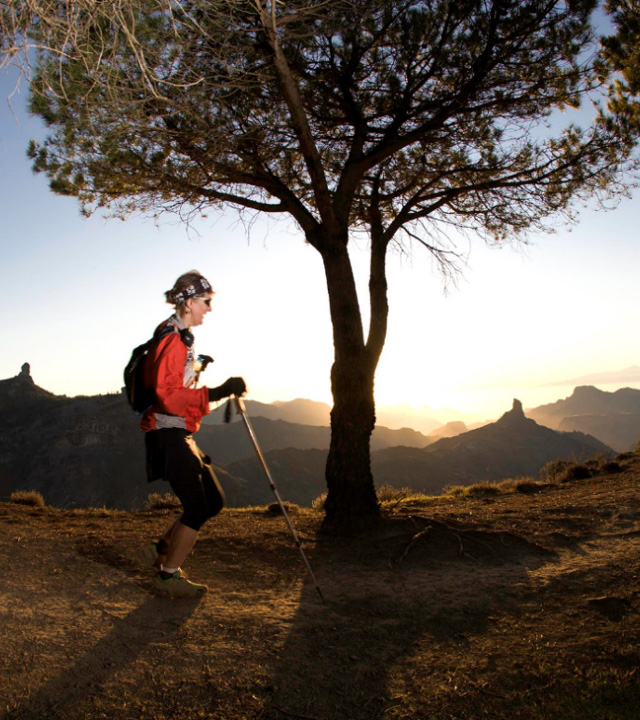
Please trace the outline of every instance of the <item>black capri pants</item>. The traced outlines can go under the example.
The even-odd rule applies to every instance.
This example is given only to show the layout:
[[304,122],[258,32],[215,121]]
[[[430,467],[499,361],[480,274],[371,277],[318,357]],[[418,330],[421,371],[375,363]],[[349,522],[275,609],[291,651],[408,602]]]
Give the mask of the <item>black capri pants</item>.
[[224,493],[211,466],[211,459],[199,450],[190,431],[175,428],[148,431],[145,436],[147,469],[147,477],[150,482],[159,479],[168,481],[172,489],[182,504],[184,510],[179,522],[192,529],[198,531],[206,521],[219,513],[225,505]]

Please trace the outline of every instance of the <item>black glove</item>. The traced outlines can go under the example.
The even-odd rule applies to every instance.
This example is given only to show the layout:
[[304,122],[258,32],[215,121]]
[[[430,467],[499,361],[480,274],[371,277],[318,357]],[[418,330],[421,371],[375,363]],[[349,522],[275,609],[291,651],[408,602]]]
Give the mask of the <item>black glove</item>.
[[208,391],[209,402],[214,402],[232,395],[241,396],[246,392],[247,388],[244,379],[240,377],[233,377],[226,380],[221,386],[214,388],[209,388]]

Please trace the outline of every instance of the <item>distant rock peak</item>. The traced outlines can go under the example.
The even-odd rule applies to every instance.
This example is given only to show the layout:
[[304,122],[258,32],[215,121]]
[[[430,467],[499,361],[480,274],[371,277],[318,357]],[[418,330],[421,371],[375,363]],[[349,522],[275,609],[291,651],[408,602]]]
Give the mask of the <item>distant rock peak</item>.
[[33,384],[34,382],[30,374],[30,365],[27,361],[21,366],[21,371],[16,378],[22,381],[29,382]]
[[508,424],[516,422],[520,422],[527,419],[524,414],[523,406],[520,400],[514,398],[513,402],[512,409],[508,411],[502,416],[498,422],[502,424]]

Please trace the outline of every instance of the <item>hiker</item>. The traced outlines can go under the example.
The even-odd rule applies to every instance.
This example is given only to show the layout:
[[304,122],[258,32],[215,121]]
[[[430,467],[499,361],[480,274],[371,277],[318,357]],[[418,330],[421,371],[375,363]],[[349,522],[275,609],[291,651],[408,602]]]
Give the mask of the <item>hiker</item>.
[[164,594],[175,597],[192,597],[206,593],[208,586],[188,580],[181,567],[194,545],[202,525],[221,511],[224,505],[224,495],[207,456],[196,445],[193,435],[200,427],[202,417],[210,412],[210,404],[232,395],[241,396],[246,392],[245,380],[233,376],[217,388],[196,387],[201,364],[195,353],[192,328],[201,324],[211,308],[211,301],[214,294],[208,281],[198,271],[190,271],[180,276],[171,290],[165,293],[166,300],[176,308],[174,314],[158,327],[154,335],[160,338],[151,348],[144,362],[144,383],[155,391],[155,403],[143,414],[140,426],[145,435],[148,481],[167,480],[182,505],[182,515],[168,529],[164,536],[144,549],[145,558],[157,569],[153,586]]

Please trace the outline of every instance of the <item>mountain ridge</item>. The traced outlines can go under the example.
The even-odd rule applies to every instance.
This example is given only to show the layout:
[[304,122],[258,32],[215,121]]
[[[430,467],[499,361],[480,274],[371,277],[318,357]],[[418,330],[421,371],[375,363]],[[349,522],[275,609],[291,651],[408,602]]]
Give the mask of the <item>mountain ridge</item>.
[[[14,490],[24,489],[40,491],[48,503],[62,507],[96,505],[124,509],[142,508],[149,493],[168,491],[168,485],[146,483],[144,445],[138,422],[121,393],[104,395],[69,397],[56,395],[35,385],[26,363],[18,376],[0,381],[0,497],[8,498]],[[212,457],[214,468],[225,491],[229,506],[245,506],[270,501],[270,491],[262,477],[254,484],[230,472],[225,465],[255,456],[255,452],[242,424],[237,419],[233,424],[203,425],[198,435],[198,442],[204,452]],[[266,450],[276,448],[296,455],[300,451],[288,446],[298,443],[316,459],[329,447],[330,431],[329,426],[306,426],[251,415],[265,405],[247,399],[248,411],[262,447]],[[424,446],[431,440],[413,429],[393,430],[377,426],[372,439],[372,448],[382,448],[393,442],[401,442],[414,446]]]
[[[6,497],[15,489],[40,490],[49,503],[61,505],[100,505],[129,509],[142,507],[149,492],[167,491],[168,486],[146,483],[144,447],[137,420],[121,394],[72,397],[56,396],[33,383],[27,363],[19,376],[0,382],[0,401],[4,425],[0,425],[0,496]],[[536,474],[544,463],[572,453],[577,457],[596,452],[610,452],[609,448],[584,434],[555,432],[525,417],[519,401],[496,422],[447,438],[428,437],[412,429],[396,430],[377,426],[372,437],[372,467],[377,484],[405,485],[427,493],[439,493],[447,484],[467,484],[482,479],[498,479],[508,473],[512,475]],[[329,441],[328,426],[307,426],[251,415],[261,405],[247,399],[248,413],[282,494],[306,506],[325,490],[324,467]],[[250,505],[265,501],[265,479],[241,422],[226,425],[204,425],[198,435],[199,446],[212,457],[231,506]],[[306,401],[300,399],[293,404],[299,411]],[[533,440],[533,433],[541,437],[548,432],[543,441]],[[462,430],[460,425],[442,432]]]
[[[436,495],[449,485],[468,485],[484,480],[498,480],[512,477],[533,476],[537,479],[541,469],[549,462],[562,459],[581,460],[599,453],[612,456],[613,450],[596,439],[579,432],[562,433],[540,425],[525,417],[520,400],[514,400],[512,409],[502,415],[498,421],[450,438],[443,438],[424,448],[408,447],[391,447],[371,452],[371,467],[377,486],[387,484],[397,487],[406,487],[413,491]],[[274,478],[283,494],[296,494],[298,504],[309,505],[314,497],[310,492],[305,502],[300,500],[297,478],[304,477],[304,485],[318,494],[324,491],[324,462],[327,452],[298,450],[294,453],[275,450],[264,454]],[[227,469],[234,474],[240,474],[253,484],[260,483],[261,467],[256,459],[248,457],[245,461],[230,463]]]
[[577,386],[569,397],[551,403],[527,410],[528,417],[550,428],[565,431],[575,430],[592,434],[619,452],[631,450],[640,439],[640,391],[632,388],[621,388],[612,392],[603,391],[592,386]]

